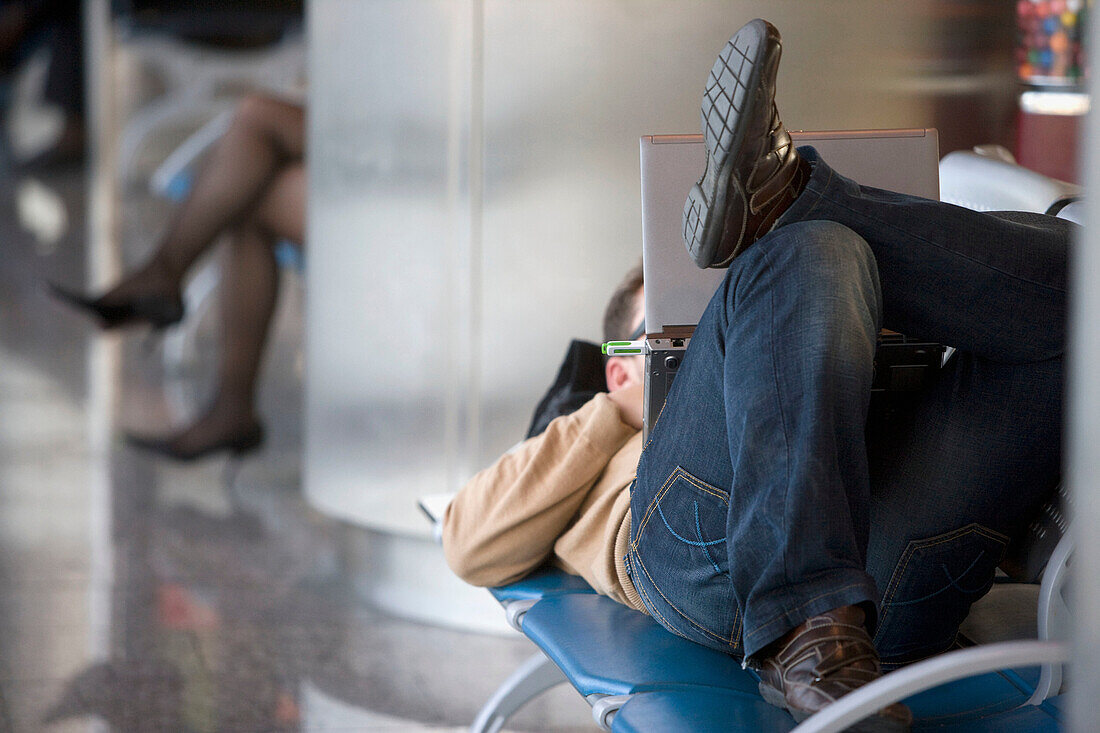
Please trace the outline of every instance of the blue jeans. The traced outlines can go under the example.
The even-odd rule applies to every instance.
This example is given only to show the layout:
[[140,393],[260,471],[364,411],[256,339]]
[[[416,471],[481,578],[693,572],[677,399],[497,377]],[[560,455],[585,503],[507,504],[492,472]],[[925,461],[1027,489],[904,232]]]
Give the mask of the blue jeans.
[[[864,187],[835,173],[808,147],[799,151],[814,167],[807,188],[771,231],[732,263],[701,320],[640,461],[631,497],[632,525],[627,567],[648,611],[668,630],[696,642],[747,658],[811,616],[841,606],[862,605],[884,663],[904,663],[950,648],[971,604],[987,591],[1010,538],[1021,532],[1056,483],[1060,469],[1067,249],[1073,226],[1062,220],[1030,214],[984,214],[941,203]],[[877,333],[881,327],[958,348],[954,357],[883,435],[865,433]]]

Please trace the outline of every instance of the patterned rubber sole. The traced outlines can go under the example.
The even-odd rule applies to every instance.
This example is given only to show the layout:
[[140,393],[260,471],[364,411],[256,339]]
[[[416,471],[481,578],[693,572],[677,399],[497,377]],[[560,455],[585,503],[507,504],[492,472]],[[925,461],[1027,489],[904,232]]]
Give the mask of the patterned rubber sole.
[[770,26],[758,18],[742,27],[721,51],[709,75],[701,107],[702,130],[707,153],[706,168],[702,177],[692,188],[685,203],[682,222],[684,242],[695,264],[701,268],[728,265],[729,256],[721,263],[717,254],[725,225],[724,220],[733,153],[738,150],[745,135],[744,120],[752,118],[752,91],[759,84],[761,56],[766,49]]

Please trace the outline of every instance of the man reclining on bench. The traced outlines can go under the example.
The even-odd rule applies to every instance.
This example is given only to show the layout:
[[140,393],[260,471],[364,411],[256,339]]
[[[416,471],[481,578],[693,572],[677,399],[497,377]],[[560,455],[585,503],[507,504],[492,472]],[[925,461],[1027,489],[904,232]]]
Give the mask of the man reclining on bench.
[[[781,46],[777,30],[756,19],[731,38],[711,72],[702,106],[707,168],[685,205],[684,232],[688,250],[700,267],[729,267],[702,318],[647,445],[641,445],[641,357],[607,359],[608,393],[599,395],[475,477],[455,498],[444,518],[444,550],[454,572],[475,585],[506,585],[548,562],[585,578],[596,590],[652,616],[672,633],[742,658],[761,675],[761,694],[801,719],[880,675],[880,661],[896,666],[950,649],[970,605],[987,591],[1009,539],[1019,534],[1057,481],[1060,469],[1067,249],[1074,225],[1038,214],[989,214],[866,187],[837,174],[810,148],[793,149],[773,102]],[[885,435],[865,435],[876,338],[882,327],[959,349]],[[900,703],[879,711],[867,729],[907,730],[912,716]],[[637,323],[641,290],[627,286]]]

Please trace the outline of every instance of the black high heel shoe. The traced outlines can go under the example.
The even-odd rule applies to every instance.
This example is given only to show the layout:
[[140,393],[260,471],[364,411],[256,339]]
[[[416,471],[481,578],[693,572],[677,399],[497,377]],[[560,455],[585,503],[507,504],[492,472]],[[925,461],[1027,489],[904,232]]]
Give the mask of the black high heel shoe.
[[116,304],[104,304],[98,299],[89,298],[52,283],[48,283],[51,294],[62,302],[84,312],[94,318],[102,329],[109,330],[136,323],[144,322],[159,330],[179,322],[184,314],[184,307],[181,298],[154,294],[135,297],[128,301]]
[[125,433],[125,441],[131,446],[158,454],[178,461],[189,462],[227,450],[233,458],[238,458],[259,449],[264,441],[264,428],[259,422],[254,422],[243,430],[205,444],[184,448],[179,445],[179,436],[164,438],[156,438],[129,433]]

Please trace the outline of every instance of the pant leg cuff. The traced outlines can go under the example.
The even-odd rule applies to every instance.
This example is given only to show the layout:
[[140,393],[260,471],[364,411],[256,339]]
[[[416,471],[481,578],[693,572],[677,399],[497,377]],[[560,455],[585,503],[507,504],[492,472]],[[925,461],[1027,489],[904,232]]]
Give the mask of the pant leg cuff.
[[798,154],[811,166],[811,175],[803,191],[779,218],[773,228],[777,228],[793,222],[814,219],[813,212],[826,191],[835,174],[831,168],[820,156],[816,149],[811,146],[802,146],[797,149]]
[[865,610],[868,633],[873,634],[877,621],[877,599],[879,595],[873,580],[864,573],[852,570],[839,570],[815,577],[812,581],[780,588],[758,599],[746,614],[743,634],[745,655],[750,667],[754,656],[768,645],[811,617],[847,605],[859,605]]

